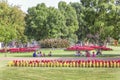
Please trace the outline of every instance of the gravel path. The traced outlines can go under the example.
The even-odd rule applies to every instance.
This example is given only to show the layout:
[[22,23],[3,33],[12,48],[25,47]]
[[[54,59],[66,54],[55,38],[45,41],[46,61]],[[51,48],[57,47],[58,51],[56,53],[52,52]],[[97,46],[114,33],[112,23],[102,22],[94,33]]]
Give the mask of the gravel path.
[[35,57],[37,58],[31,57],[0,57],[0,61],[5,60],[57,60],[55,59],[60,60],[120,60],[120,57],[116,58],[106,57],[107,58],[104,57],[100,58],[94,57],[96,58],[90,57],[89,58],[83,57]]

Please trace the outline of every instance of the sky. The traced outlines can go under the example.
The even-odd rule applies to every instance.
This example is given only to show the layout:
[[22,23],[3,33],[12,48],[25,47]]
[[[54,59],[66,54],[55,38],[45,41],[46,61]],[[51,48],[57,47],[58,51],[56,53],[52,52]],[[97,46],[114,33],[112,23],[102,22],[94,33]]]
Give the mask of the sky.
[[64,1],[68,3],[71,2],[79,2],[81,0],[8,0],[8,3],[11,5],[16,5],[20,6],[23,11],[26,12],[27,12],[28,8],[35,6],[40,3],[45,3],[46,5],[46,6],[50,7],[48,6],[56,7],[56,9],[59,1]]

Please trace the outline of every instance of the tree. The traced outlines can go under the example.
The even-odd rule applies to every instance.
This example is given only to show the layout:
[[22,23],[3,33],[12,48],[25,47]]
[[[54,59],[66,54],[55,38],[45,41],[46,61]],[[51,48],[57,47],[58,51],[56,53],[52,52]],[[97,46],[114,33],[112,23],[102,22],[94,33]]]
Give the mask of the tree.
[[[39,40],[49,38],[66,38],[70,40],[70,42],[77,42],[77,38],[79,40],[86,40],[86,38],[89,39],[89,38],[94,42],[98,44],[102,42],[103,43],[108,37],[112,37],[115,39],[119,39],[119,36],[117,35],[120,35],[119,31],[120,29],[120,20],[119,22],[120,11],[119,0],[80,0],[80,3],[71,3],[67,4],[66,2],[62,1],[61,0],[58,4],[58,9],[51,7],[45,7],[47,6],[43,3],[36,6],[28,9],[28,13],[25,20],[26,22],[25,34],[30,38],[28,39],[34,39]],[[89,36],[90,34],[90,37]]]
[[45,7],[47,6],[43,3],[41,4],[39,4],[35,7],[30,8],[28,9],[28,13],[26,17],[26,28],[25,32],[27,36],[28,35],[31,40],[32,38],[36,40],[39,40],[49,38],[60,38],[65,36],[65,33],[64,28],[65,30],[64,16],[59,12],[60,11],[52,7]]
[[18,8],[20,7],[14,6],[7,5],[9,4],[5,1],[0,1],[0,33],[1,33],[0,37],[0,41],[5,43],[5,49],[7,47],[7,43],[15,39],[19,39],[18,40],[21,38],[19,37],[24,35],[24,24],[25,26],[24,18],[25,14]]
[[111,6],[111,10],[107,16],[107,20],[109,21],[108,24],[109,26],[113,26],[113,29],[111,33],[113,35],[111,35],[114,39],[118,40],[120,37],[120,31],[119,33],[120,29],[120,19],[119,21],[120,17],[120,1],[118,0],[114,0],[116,1],[112,7]]
[[[23,40],[24,42],[27,38],[28,37],[24,35],[25,25],[25,18],[26,14],[21,10],[19,6],[12,6],[10,14],[12,15],[10,15],[11,19],[10,17],[12,24],[12,25],[16,30],[17,34],[16,32],[17,36],[16,39],[22,42]],[[24,36],[24,40],[23,38]]]
[[60,11],[65,17],[66,31],[66,36],[67,34],[66,38],[67,38],[71,41],[76,41],[77,37],[78,36],[74,33],[78,30],[78,24],[76,12],[74,8],[69,4],[66,4],[66,2],[62,1],[58,3],[58,8]]
[[47,31],[46,27],[43,26],[46,24],[48,13],[47,14],[48,10],[45,4],[43,3],[41,4],[39,4],[35,7],[30,8],[28,9],[28,13],[25,18],[26,24],[25,33],[28,37],[30,39],[34,39],[38,40],[43,39],[47,36],[44,36],[48,34],[47,33],[46,29]]
[[[82,5],[83,5],[85,9],[84,14],[85,17],[84,20],[88,29],[88,34],[92,34],[94,37],[95,41],[99,43],[100,42],[104,42],[105,39],[109,36],[115,37],[116,36],[112,33],[116,33],[118,36],[118,33],[114,31],[118,30],[116,29],[120,30],[116,27],[115,28],[115,24],[119,23],[118,22],[118,21],[117,17],[115,20],[115,16],[116,11],[114,10],[115,6],[114,1],[116,0],[82,0],[80,1]],[[112,19],[113,21],[112,17],[113,19],[114,17],[114,21],[116,21],[116,23],[111,21]],[[96,33],[98,37],[96,39]]]
[[44,25],[47,26],[48,26],[48,38],[64,38],[66,35],[65,31],[66,33],[65,29],[66,30],[65,20],[64,15],[61,14],[60,11],[52,7],[49,7],[48,10],[49,15],[48,15],[46,24]]
[[106,38],[110,36],[114,38],[114,39],[118,37],[119,33],[118,31],[120,30],[119,25],[118,27],[119,19],[118,21],[119,15],[118,16],[119,13],[116,8],[117,8],[115,5],[115,0],[107,0],[109,1],[105,0],[100,0],[99,2],[98,0],[98,5],[96,7],[96,18],[94,24],[94,25],[98,27],[99,31],[98,32],[100,36],[100,39],[104,41]]
[[78,35],[78,40],[82,41],[83,40],[86,38],[86,34],[87,35],[89,30],[87,26],[86,25],[85,17],[84,13],[85,9],[83,5],[81,3],[75,2],[77,3],[70,3],[70,4],[76,11],[77,18],[79,27],[77,31],[76,30],[77,37]]

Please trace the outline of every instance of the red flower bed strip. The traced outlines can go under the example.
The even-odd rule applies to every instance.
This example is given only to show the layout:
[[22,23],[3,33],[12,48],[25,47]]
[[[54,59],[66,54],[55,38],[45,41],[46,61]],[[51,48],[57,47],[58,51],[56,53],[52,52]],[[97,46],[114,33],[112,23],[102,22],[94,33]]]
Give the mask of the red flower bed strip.
[[[7,49],[7,52],[13,53],[20,52],[32,52],[36,51],[37,48],[35,47],[29,47],[25,48],[13,48]],[[5,49],[1,49],[0,52],[3,53],[5,52]]]
[[86,46],[74,45],[75,46],[71,46],[65,49],[70,51],[81,50],[83,51],[88,50],[89,51],[90,50],[99,49],[108,51],[106,50],[113,50],[110,48],[108,48],[104,46]]
[[116,67],[114,68],[120,68],[120,60],[12,60],[14,61],[10,61],[7,65],[9,66],[16,67],[101,67],[112,68]]

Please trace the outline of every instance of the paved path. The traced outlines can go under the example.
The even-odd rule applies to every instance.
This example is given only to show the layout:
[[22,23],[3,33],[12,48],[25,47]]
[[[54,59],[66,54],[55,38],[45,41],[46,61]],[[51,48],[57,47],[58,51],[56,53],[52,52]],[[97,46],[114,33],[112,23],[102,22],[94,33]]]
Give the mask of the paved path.
[[0,61],[3,60],[57,60],[55,59],[60,60],[120,60],[120,57],[116,58],[107,57],[97,58],[98,57],[94,58],[90,57],[89,58],[83,57],[39,57],[33,58],[35,57],[0,57]]

